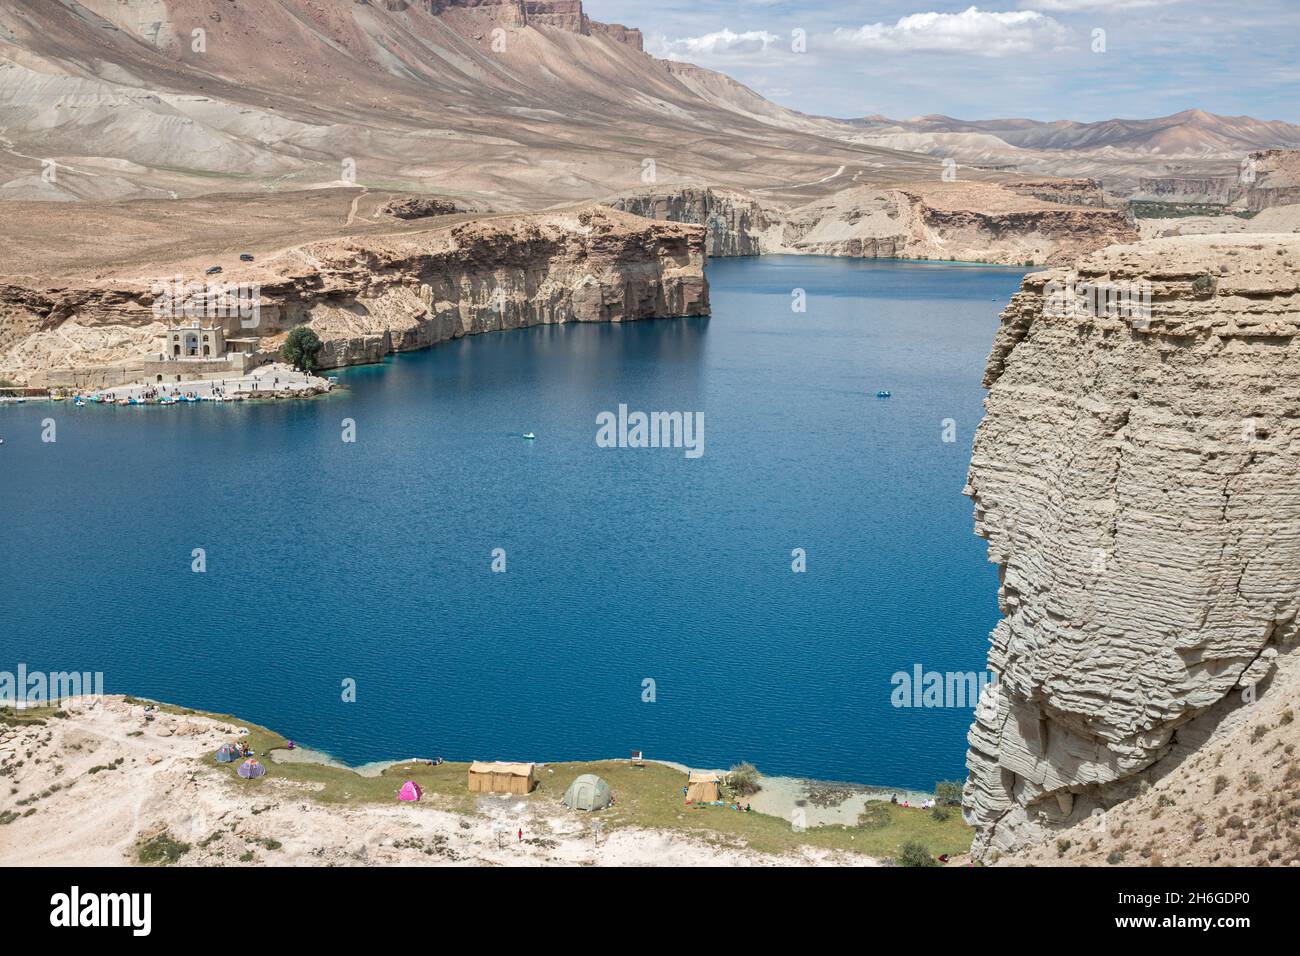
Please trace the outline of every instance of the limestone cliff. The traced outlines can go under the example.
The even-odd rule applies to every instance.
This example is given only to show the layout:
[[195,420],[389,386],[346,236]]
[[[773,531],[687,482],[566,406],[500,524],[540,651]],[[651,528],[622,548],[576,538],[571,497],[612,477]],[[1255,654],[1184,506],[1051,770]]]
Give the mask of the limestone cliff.
[[[543,214],[478,220],[426,231],[315,242],[225,272],[223,282],[257,287],[257,323],[237,315],[220,318],[228,335],[253,339],[261,354],[272,354],[292,326],[309,324],[323,340],[322,365],[328,367],[375,361],[391,352],[420,348],[465,335],[544,324],[627,320],[708,314],[708,291],[704,273],[704,230],[695,226],[653,222],[598,206]],[[0,376],[31,383],[82,381],[108,385],[138,377],[139,362],[159,358],[167,322],[155,315],[155,290],[150,282],[115,280],[75,287],[33,287],[0,276]]]
[[1088,204],[1047,201],[1004,184],[964,182],[911,183],[893,188],[853,187],[788,212],[784,238],[792,251],[814,254],[994,262],[1008,264],[1064,264],[1110,243],[1132,241],[1138,236],[1121,211]]
[[1240,203],[1253,212],[1280,207],[1300,204],[1300,150],[1282,149],[1260,150],[1250,154],[1241,196]]
[[650,219],[704,225],[707,232],[706,248],[710,257],[739,257],[760,255],[780,248],[780,218],[776,210],[770,210],[754,197],[740,192],[706,187],[683,187],[674,189],[645,191],[618,197],[607,202],[610,207]]
[[[1157,238],[1084,257],[1073,274],[1062,270],[1030,274],[1005,311],[986,370],[986,414],[976,433],[967,490],[974,502],[976,527],[1000,569],[1002,619],[992,634],[988,665],[999,681],[981,700],[970,735],[964,815],[977,829],[975,855],[1029,846],[1139,792],[1143,783],[1167,775],[1237,710],[1271,691],[1275,663],[1296,644],[1300,575],[1300,235],[1260,235]],[[1048,293],[1072,280],[1105,284],[1150,283],[1150,312],[1119,316],[1102,309],[1064,310]]]
[[[965,182],[912,184],[891,188],[867,186],[849,187],[791,209],[744,192],[701,187],[679,187],[630,194],[608,201],[609,205],[652,218],[707,224],[710,256],[739,256],[782,253],[877,258],[908,258],[990,262],[1019,265],[1027,261],[1040,264],[1065,263],[1110,243],[1132,241],[1138,236],[1122,211],[1101,206],[1101,194],[1092,180],[1057,180],[1007,184]],[[1050,201],[1037,197],[1039,192],[1071,197],[1069,202]]]

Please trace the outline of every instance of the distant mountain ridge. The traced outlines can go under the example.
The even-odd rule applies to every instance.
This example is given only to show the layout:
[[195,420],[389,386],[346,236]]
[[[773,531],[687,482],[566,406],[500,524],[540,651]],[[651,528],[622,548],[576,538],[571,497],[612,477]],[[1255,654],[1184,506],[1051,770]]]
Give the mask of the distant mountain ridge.
[[1300,126],[1280,121],[1266,121],[1247,116],[1222,116],[1194,108],[1168,116],[1150,119],[1113,119],[1089,123],[1065,120],[1047,122],[1018,118],[968,121],[935,114],[900,121],[877,115],[850,121],[854,126],[875,131],[896,130],[915,133],[972,134],[995,137],[1012,147],[1036,150],[1090,150],[1106,148],[1164,154],[1197,156],[1231,154],[1276,147],[1300,147]]

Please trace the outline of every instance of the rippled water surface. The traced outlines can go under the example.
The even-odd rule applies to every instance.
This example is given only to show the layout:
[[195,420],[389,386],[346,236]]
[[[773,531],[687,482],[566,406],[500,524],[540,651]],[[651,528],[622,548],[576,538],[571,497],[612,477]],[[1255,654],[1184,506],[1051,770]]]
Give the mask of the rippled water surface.
[[[134,409],[35,403],[1,408],[0,669],[102,670],[107,688],[240,715],[352,762],[407,755],[545,759],[623,756],[631,749],[708,767],[748,759],[768,772],[916,787],[961,774],[970,709],[899,709],[890,705],[891,675],[900,670],[980,671],[996,614],[996,580],[961,494],[973,430],[981,411],[980,377],[1000,311],[1022,274],[1011,269],[783,257],[711,262],[712,318],[547,328],[480,336],[338,374],[349,389],[312,402]],[[620,405],[704,413],[704,456],[691,461],[679,450],[597,448],[595,416]],[[791,573],[793,548],[807,549],[807,573]],[[506,549],[507,573],[490,572],[492,549]],[[40,442],[43,418],[56,418],[57,442]],[[206,550],[207,573],[191,572],[192,549]],[[357,442],[340,441],[343,418],[356,420]],[[357,702],[340,701],[344,678],[357,681]],[[807,312],[791,311],[794,288],[806,290]],[[953,419],[956,441],[942,442],[943,419]],[[655,702],[642,701],[644,680],[654,680]]]

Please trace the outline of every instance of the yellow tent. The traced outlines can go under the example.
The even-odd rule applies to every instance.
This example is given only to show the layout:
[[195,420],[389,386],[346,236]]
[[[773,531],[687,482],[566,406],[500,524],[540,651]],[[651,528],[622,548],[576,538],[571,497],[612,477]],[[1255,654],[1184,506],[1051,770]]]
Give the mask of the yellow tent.
[[720,772],[689,770],[686,799],[692,802],[704,802],[717,801],[720,795],[719,788],[722,778]]

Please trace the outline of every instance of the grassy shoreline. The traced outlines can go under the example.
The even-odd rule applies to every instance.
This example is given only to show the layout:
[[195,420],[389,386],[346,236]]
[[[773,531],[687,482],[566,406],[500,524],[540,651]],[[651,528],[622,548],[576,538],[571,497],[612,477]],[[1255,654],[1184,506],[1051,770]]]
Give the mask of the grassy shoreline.
[[[955,807],[941,820],[928,811],[875,800],[855,825],[831,824],[796,831],[787,819],[754,811],[739,811],[727,806],[686,805],[682,799],[683,773],[668,765],[651,762],[636,768],[627,760],[561,761],[538,765],[538,787],[526,797],[471,794],[466,785],[468,762],[446,762],[436,767],[417,761],[397,761],[374,775],[364,775],[349,766],[312,762],[282,762],[263,758],[268,774],[254,781],[237,777],[237,763],[221,764],[211,752],[200,760],[226,777],[228,784],[254,797],[275,780],[301,785],[303,796],[321,804],[340,807],[392,806],[402,782],[414,779],[424,791],[423,805],[473,818],[518,802],[557,810],[566,786],[579,774],[596,773],[608,781],[616,797],[615,805],[591,816],[607,833],[624,827],[673,831],[719,846],[748,849],[765,854],[786,854],[805,849],[844,851],[878,859],[895,858],[904,842],[916,841],[934,855],[967,853],[973,831],[963,823]],[[275,731],[228,714],[213,713],[127,695],[126,703],[156,706],[161,713],[206,718],[247,728],[248,736],[241,738],[259,756],[286,749],[287,739]],[[0,710],[0,726],[58,719],[62,712],[54,705],[20,711]]]

